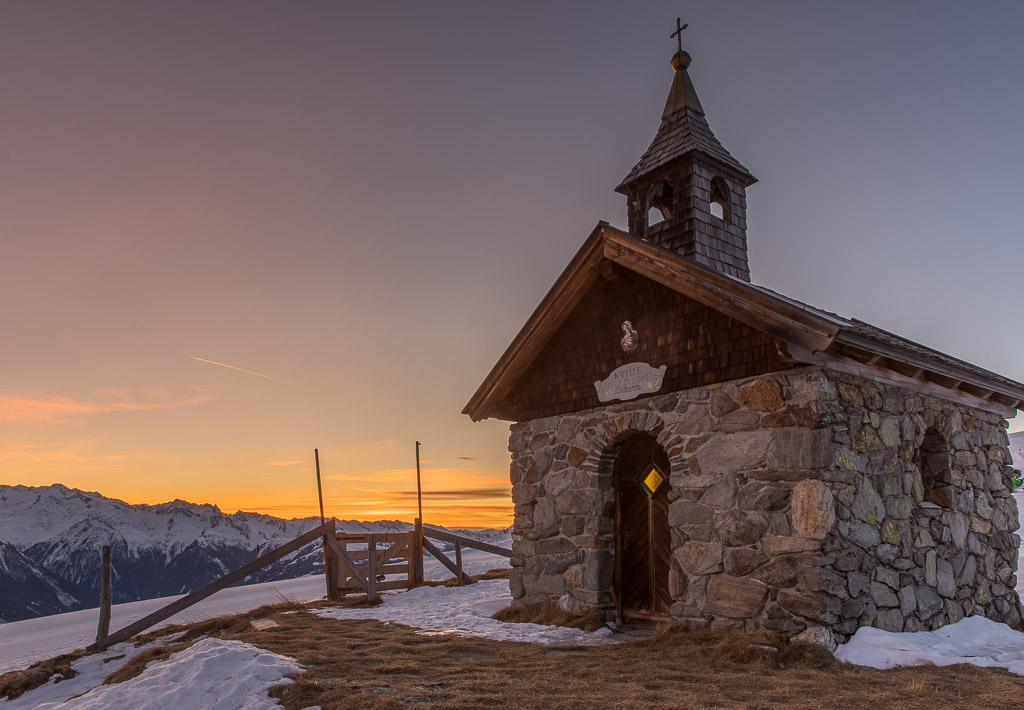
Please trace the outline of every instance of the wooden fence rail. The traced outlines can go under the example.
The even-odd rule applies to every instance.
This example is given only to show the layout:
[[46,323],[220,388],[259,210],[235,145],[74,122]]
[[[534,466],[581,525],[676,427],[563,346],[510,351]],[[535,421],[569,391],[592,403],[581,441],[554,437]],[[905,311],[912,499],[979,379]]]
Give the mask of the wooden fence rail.
[[[404,533],[358,534],[338,533],[330,543],[328,586],[339,594],[365,592],[371,602],[379,598],[378,592],[393,589],[408,589],[423,583],[423,554],[428,553],[437,559],[462,584],[472,583],[472,579],[463,571],[462,548],[466,547],[505,557],[513,556],[510,550],[446,531],[424,527],[418,518],[412,531]],[[433,543],[432,539],[454,544],[454,561]],[[377,542],[391,543],[384,551],[377,549]],[[392,559],[399,556],[405,557],[405,562],[389,563]],[[384,575],[399,577],[385,581],[377,578]],[[366,549],[350,549],[349,545],[365,545]]]
[[234,583],[243,579],[258,570],[317,539],[326,536],[327,541],[333,539],[335,532],[335,521],[331,520],[284,545],[260,557],[244,566],[165,606],[160,609],[97,641],[86,649],[91,652],[100,651],[129,638],[161,622]]
[[[462,548],[467,547],[493,554],[511,558],[512,554],[510,550],[445,531],[429,528],[422,528],[422,544],[424,549],[429,552],[458,579],[460,584],[472,583],[472,579],[464,572],[462,562]],[[427,538],[453,543],[455,547],[455,561],[450,560],[444,553]]]
[[[509,558],[513,555],[510,550],[445,531],[424,527],[417,518],[414,529],[405,533],[354,534],[336,534],[335,521],[331,520],[224,576],[109,635],[105,635],[104,614],[109,625],[109,603],[101,605],[101,620],[96,641],[86,649],[93,653],[125,640],[163,621],[319,538],[323,540],[325,548],[325,573],[329,598],[334,599],[341,594],[362,590],[371,602],[379,599],[379,590],[410,588],[423,583],[423,553],[429,552],[462,583],[472,583],[471,578],[463,571],[462,548],[466,547]],[[443,541],[455,544],[455,561],[451,560],[430,539]],[[378,581],[378,575],[404,575],[405,579]],[[349,550],[348,544],[366,544],[366,550]],[[404,556],[405,562],[388,562]],[[109,584],[103,594],[110,595]],[[378,549],[378,542],[387,546]],[[365,559],[365,566],[357,564]]]
[[422,533],[424,537],[455,543],[464,547],[468,547],[508,558],[512,557],[511,550],[475,540],[467,537],[458,535],[445,531],[424,527]]

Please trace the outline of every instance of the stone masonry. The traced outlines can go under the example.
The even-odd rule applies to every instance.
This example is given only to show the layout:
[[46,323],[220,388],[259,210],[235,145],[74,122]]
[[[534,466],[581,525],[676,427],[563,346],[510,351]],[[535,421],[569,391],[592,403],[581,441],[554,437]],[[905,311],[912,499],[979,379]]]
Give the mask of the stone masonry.
[[842,641],[863,624],[890,630],[933,629],[974,613],[1018,626],[1023,612],[1015,592],[1017,510],[1008,485],[1011,470],[1005,421],[995,415],[903,388],[862,379],[818,367],[805,367],[763,376],[642,398],[635,401],[513,424],[510,431],[512,493],[515,511],[511,590],[518,604],[554,600],[567,610],[595,607],[614,617],[614,499],[612,471],[618,447],[635,434],[651,433],[666,451],[670,462],[671,617],[691,627],[724,630],[770,629],[794,635],[809,627],[827,627]]

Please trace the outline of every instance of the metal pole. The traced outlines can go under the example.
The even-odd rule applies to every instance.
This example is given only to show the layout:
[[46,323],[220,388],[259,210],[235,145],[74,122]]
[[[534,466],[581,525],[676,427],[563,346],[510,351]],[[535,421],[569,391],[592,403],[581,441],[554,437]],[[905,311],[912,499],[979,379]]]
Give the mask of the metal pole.
[[417,480],[417,490],[419,519],[423,521],[422,502],[422,495],[420,469],[420,442],[416,440],[416,458]]
[[[336,587],[332,582],[333,578],[332,573],[332,556],[329,551],[327,539],[325,534],[322,539],[323,549],[323,559],[328,599],[334,599],[337,595],[337,591]],[[321,525],[325,524],[321,477],[318,447],[314,451],[320,513]]]
[[318,489],[319,507],[320,511],[321,525],[325,524],[322,490],[320,466],[318,453],[318,449],[314,448],[316,471]]
[[414,551],[416,568],[415,584],[422,584],[424,580],[423,561],[422,524],[423,517],[422,508],[422,499],[419,450],[420,448],[420,442],[416,441],[417,496],[419,517],[415,518],[414,529],[416,550]]

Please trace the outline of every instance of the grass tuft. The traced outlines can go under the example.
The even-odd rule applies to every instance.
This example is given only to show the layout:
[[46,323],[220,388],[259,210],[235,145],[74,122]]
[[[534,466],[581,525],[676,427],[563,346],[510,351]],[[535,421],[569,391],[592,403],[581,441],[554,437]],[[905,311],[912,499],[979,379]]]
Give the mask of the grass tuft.
[[649,646],[665,653],[685,652],[690,659],[743,666],[756,665],[774,667],[826,668],[838,663],[829,651],[819,646],[791,641],[784,636],[770,631],[762,630],[744,633],[721,633],[687,630],[683,625],[669,625],[661,628],[653,638],[636,642],[640,646]]
[[23,694],[43,685],[56,675],[55,683],[73,678],[78,674],[72,667],[71,663],[84,655],[85,651],[78,651],[74,653],[67,654],[35,663],[27,669],[8,672],[0,675],[0,698],[12,700]]
[[180,643],[168,646],[155,646],[144,650],[131,659],[121,668],[107,676],[103,681],[103,685],[107,685],[126,681],[136,677],[142,673],[150,662],[164,660],[174,653],[188,648],[192,643]]
[[500,610],[490,617],[506,623],[530,623],[551,626],[559,626],[579,629],[590,632],[605,627],[603,617],[593,609],[588,609],[581,613],[570,613],[563,610],[552,602],[546,602],[538,605],[513,605]]

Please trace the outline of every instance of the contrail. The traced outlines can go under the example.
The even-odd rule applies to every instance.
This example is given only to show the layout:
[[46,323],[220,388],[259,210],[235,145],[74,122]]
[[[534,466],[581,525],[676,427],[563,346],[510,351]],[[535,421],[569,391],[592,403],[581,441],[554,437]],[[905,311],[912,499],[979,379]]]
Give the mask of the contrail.
[[227,364],[192,356],[186,356],[191,359],[215,365],[258,376],[264,378],[280,382],[294,386],[298,386],[295,383],[260,373],[233,366]]

